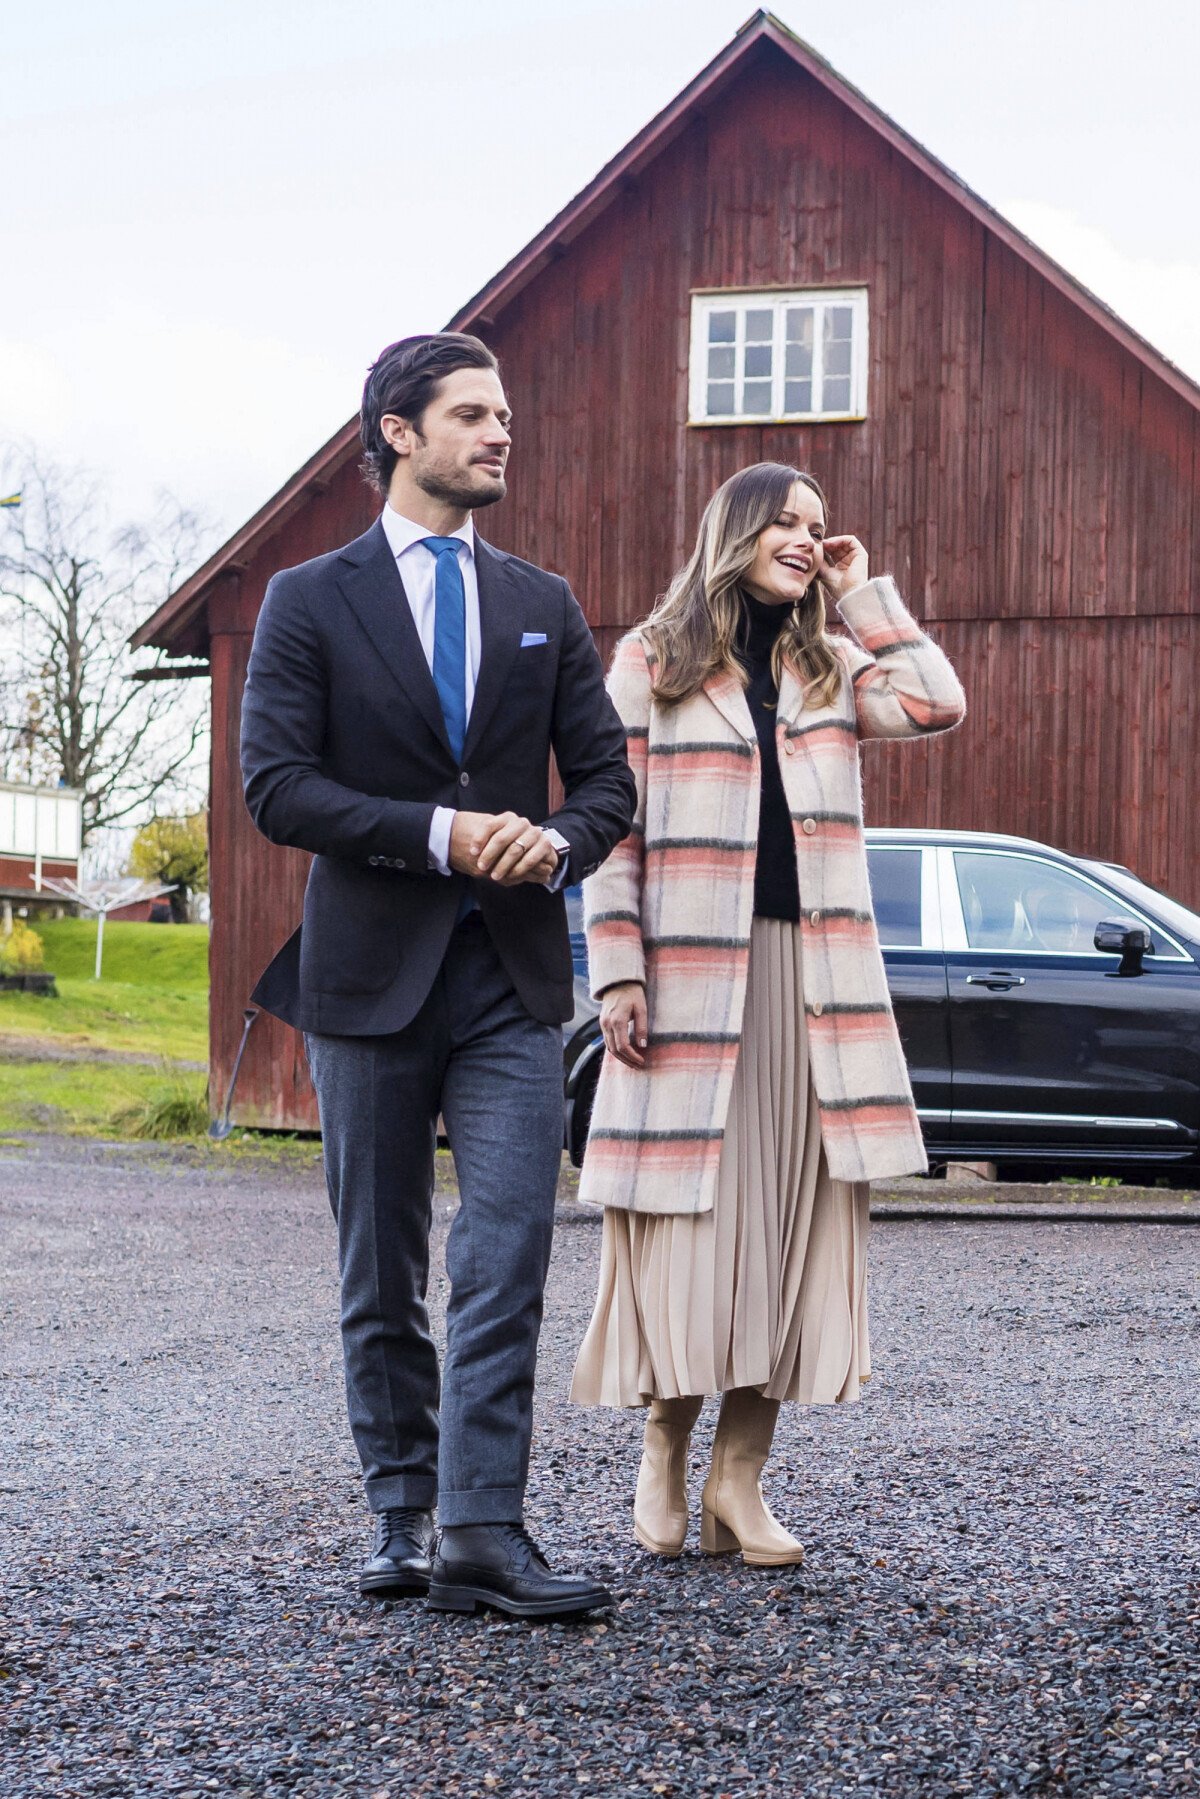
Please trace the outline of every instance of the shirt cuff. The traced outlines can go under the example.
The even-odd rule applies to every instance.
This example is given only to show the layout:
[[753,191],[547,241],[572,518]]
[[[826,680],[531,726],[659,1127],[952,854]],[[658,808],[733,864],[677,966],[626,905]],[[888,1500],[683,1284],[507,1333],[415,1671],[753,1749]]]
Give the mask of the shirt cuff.
[[551,828],[546,833],[558,854],[558,863],[554,873],[546,884],[548,892],[556,892],[569,882],[570,845],[559,832]]
[[452,872],[449,859],[451,831],[455,815],[454,809],[440,806],[434,809],[430,826],[428,845],[428,864],[430,869],[448,877]]

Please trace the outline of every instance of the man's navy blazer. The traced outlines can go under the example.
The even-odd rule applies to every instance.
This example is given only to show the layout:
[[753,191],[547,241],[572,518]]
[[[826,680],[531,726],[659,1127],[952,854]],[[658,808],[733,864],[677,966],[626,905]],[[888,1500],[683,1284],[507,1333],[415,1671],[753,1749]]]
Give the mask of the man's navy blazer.
[[[490,814],[510,810],[560,831],[570,844],[570,881],[592,873],[630,829],[637,795],[626,757],[624,729],[607,694],[590,629],[565,580],[475,540],[481,631],[481,660],[461,766],[450,749],[438,696],[391,548],[379,521],[349,546],[273,576],[257,623],[243,700],[241,753],[246,803],[257,828],[272,842],[313,852],[301,926],[270,964],[253,995],[257,1003],[301,1030],[334,1035],[376,1035],[400,1030],[414,1017],[431,990],[457,919],[464,877],[446,877],[428,868],[429,827],[437,805]],[[494,945],[526,1009],[544,1023],[562,1022],[573,1012],[573,980],[564,898],[532,883],[512,888],[479,879],[470,883]],[[553,750],[566,798],[549,816],[549,764]]]

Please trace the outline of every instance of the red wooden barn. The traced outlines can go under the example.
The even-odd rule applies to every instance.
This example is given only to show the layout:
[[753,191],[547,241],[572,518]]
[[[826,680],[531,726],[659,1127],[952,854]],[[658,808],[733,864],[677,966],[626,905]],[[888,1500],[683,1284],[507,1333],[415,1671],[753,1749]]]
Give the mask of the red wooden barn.
[[[1184,900],[1200,904],[1200,826],[1185,772],[1200,766],[1200,535],[1196,502],[1200,390],[769,15],[761,13],[450,324],[482,335],[497,351],[520,424],[509,499],[484,521],[489,538],[569,577],[606,656],[684,558],[708,494],[741,464],[772,457],[815,470],[832,499],[834,529],[854,529],[933,627],[964,678],[972,714],[953,742],[868,753],[868,817],[876,822],[1008,830],[1123,862]],[[367,526],[377,506],[357,473],[356,421],[349,422],[142,627],[135,641],[212,664],[212,1091],[224,1094],[252,980],[299,918],[306,858],[269,847],[253,830],[240,797],[238,707],[257,609],[271,573],[346,542]],[[265,1127],[316,1122],[298,1037],[266,1017],[254,1028],[234,1116]]]

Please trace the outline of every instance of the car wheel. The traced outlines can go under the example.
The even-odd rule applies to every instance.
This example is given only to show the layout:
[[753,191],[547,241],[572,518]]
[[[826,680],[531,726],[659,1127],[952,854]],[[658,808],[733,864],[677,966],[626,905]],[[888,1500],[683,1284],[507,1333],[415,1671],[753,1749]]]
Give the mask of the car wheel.
[[580,1077],[580,1084],[572,1110],[571,1125],[570,1158],[575,1167],[581,1167],[584,1159],[589,1128],[597,1090],[601,1056],[596,1056]]

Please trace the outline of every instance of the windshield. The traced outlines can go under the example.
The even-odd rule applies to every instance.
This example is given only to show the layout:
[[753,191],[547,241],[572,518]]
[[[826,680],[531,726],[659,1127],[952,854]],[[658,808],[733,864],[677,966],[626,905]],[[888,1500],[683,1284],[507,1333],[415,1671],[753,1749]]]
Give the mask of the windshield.
[[1158,917],[1168,929],[1173,929],[1194,942],[1200,942],[1200,914],[1190,910],[1143,882],[1127,870],[1099,862],[1087,862],[1087,866],[1091,868],[1109,884]]

